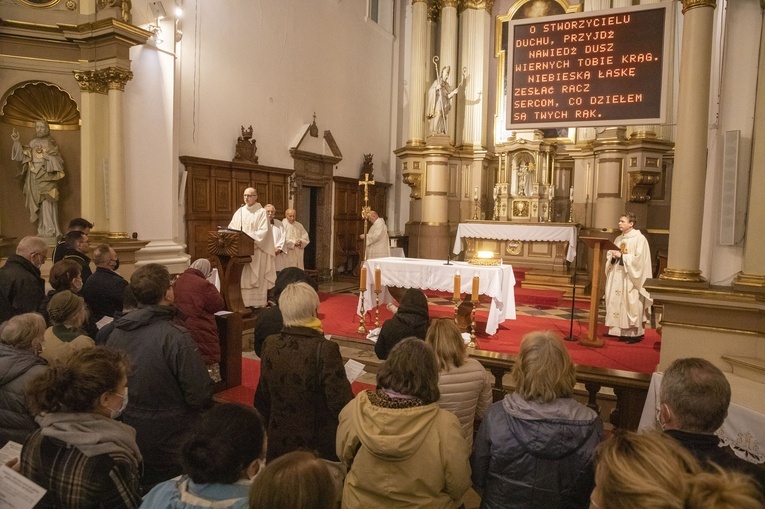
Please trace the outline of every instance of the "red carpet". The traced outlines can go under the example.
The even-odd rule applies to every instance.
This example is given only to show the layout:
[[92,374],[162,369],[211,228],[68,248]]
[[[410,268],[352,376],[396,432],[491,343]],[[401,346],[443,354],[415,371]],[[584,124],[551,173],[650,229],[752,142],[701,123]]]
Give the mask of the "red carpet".
[[[605,340],[605,346],[601,348],[584,347],[575,342],[565,342],[574,363],[578,364],[650,374],[654,371],[659,361],[660,337],[655,330],[646,330],[645,338],[641,343],[630,345],[605,337],[608,328],[599,324],[598,335]],[[488,302],[482,301],[477,313],[477,341],[479,348],[500,353],[514,354],[518,352],[521,338],[527,333],[537,330],[555,330],[563,337],[568,336],[570,320],[549,316],[523,316],[504,322],[494,336],[487,336],[484,331],[488,312]],[[353,338],[362,338],[363,334],[358,334],[359,318],[356,314],[358,296],[349,294],[322,294],[319,315],[326,333]],[[430,317],[453,317],[453,306],[437,306],[430,304]],[[586,337],[587,325],[586,321],[574,321],[573,335],[578,338]],[[382,305],[379,309],[379,320],[381,324],[393,315]],[[374,328],[375,312],[367,312],[366,321],[367,331]],[[582,319],[586,320],[586,313],[580,312],[578,316]]]
[[[249,406],[253,406],[254,397],[260,374],[260,361],[243,357],[242,362],[242,385],[221,392],[216,394],[216,398],[222,399],[226,401],[239,403]],[[351,385],[354,395],[357,394],[363,390],[374,389],[374,386],[367,384],[354,381]]]

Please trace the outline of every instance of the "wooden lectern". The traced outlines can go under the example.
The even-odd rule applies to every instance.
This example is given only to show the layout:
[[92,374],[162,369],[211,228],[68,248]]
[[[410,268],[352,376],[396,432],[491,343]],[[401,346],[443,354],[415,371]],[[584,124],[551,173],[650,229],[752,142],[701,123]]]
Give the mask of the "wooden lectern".
[[239,231],[220,230],[208,232],[208,253],[212,260],[212,265],[220,271],[221,291],[229,314],[215,316],[216,320],[221,348],[221,376],[224,383],[218,388],[222,390],[239,386],[242,382],[242,333],[246,324],[252,326],[251,311],[244,306],[241,294],[241,276],[244,265],[251,261],[251,256],[254,252],[254,240],[244,233]]
[[590,311],[588,327],[588,337],[580,340],[579,344],[585,346],[600,348],[604,346],[604,339],[597,337],[597,328],[600,294],[600,280],[603,274],[603,254],[608,250],[620,250],[610,239],[595,237],[580,237],[579,239],[594,250],[593,265],[591,294],[590,303]]

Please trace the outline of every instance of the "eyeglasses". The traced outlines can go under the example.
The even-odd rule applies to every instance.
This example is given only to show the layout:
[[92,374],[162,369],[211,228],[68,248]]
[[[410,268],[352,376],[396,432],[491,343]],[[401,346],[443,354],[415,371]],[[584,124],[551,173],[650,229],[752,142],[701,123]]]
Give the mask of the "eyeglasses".
[[47,253],[43,253],[37,252],[36,253],[32,253],[32,255],[36,255],[41,257],[42,258],[42,262],[40,263],[44,263],[47,259]]

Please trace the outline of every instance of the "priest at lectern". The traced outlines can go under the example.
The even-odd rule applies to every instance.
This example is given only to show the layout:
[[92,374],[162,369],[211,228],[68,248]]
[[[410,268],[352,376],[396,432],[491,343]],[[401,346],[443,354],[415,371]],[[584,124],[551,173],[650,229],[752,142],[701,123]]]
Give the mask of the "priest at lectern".
[[652,274],[650,251],[648,242],[639,230],[634,229],[636,218],[634,213],[628,212],[620,217],[618,225],[622,234],[615,239],[614,243],[620,250],[608,250],[605,270],[607,279],[605,288],[606,308],[605,324],[609,327],[609,334],[628,344],[636,343],[642,340],[644,335],[644,323],[650,320],[650,311],[653,300],[643,286],[645,282]]
[[241,294],[245,306],[259,308],[267,306],[267,290],[272,288],[276,277],[274,261],[275,253],[274,241],[266,211],[257,201],[258,197],[257,192],[254,188],[247,188],[244,193],[245,204],[235,211],[228,228],[232,230],[242,231],[254,240],[255,248],[251,263],[244,267],[241,279]]

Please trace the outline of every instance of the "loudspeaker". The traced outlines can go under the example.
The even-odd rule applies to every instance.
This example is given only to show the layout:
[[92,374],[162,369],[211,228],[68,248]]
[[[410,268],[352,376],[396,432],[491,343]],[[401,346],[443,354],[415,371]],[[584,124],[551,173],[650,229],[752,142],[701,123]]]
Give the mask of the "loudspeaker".
[[721,194],[720,229],[719,244],[732,246],[740,243],[743,239],[745,231],[745,222],[748,196],[749,174],[748,169],[739,169],[740,130],[732,130],[724,132],[724,139]]

